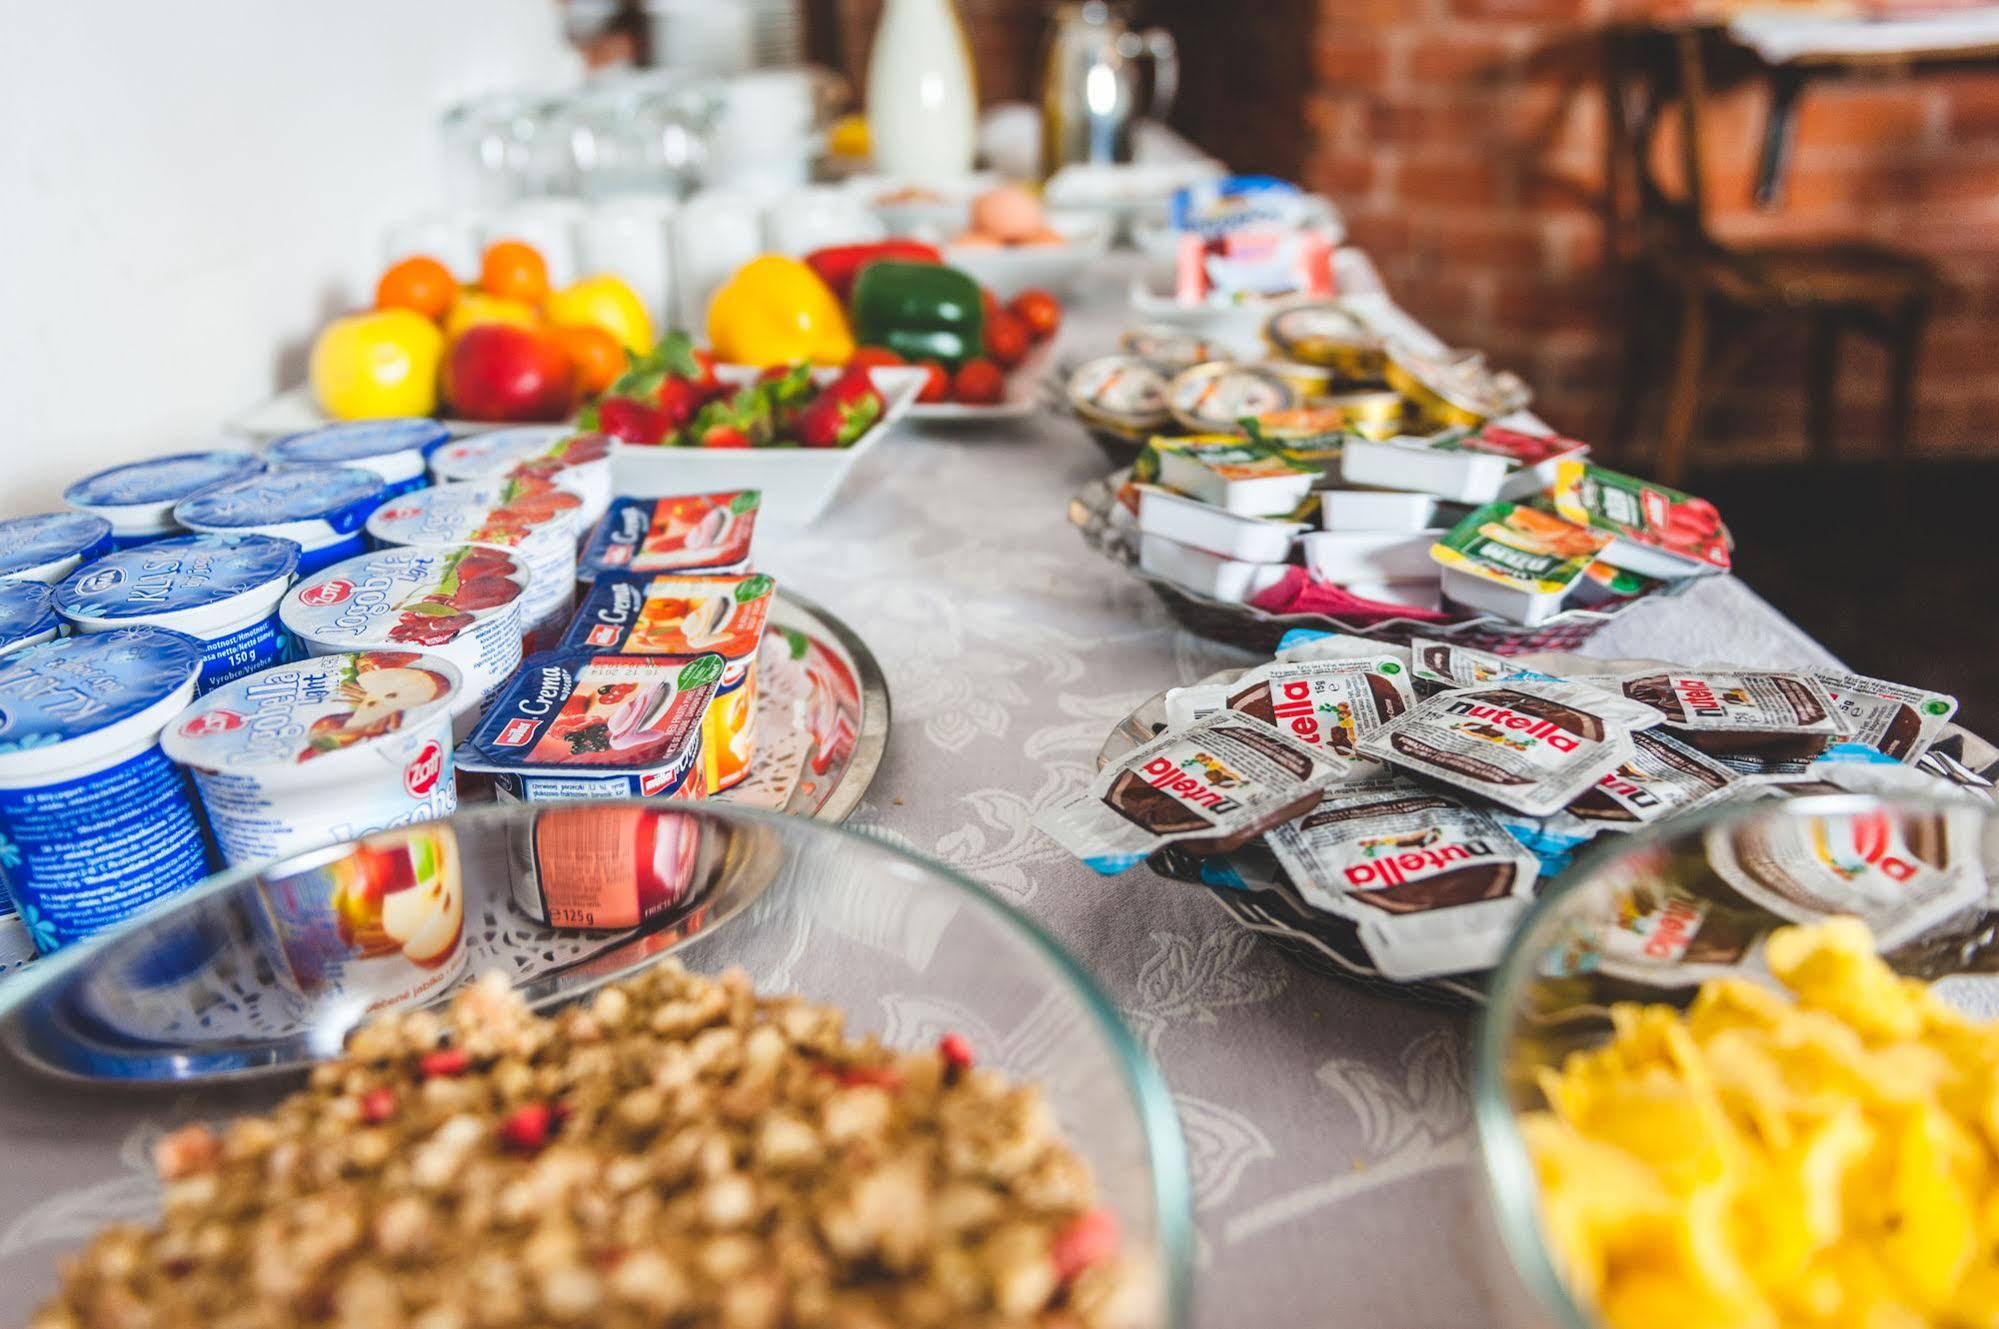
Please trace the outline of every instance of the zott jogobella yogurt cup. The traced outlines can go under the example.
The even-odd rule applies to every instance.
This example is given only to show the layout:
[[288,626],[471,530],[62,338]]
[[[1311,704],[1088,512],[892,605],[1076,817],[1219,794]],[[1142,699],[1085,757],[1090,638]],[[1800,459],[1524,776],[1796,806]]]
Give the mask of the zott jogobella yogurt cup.
[[454,439],[430,455],[431,474],[440,483],[495,480],[520,477],[540,477],[584,500],[580,509],[580,532],[587,533],[604,515],[612,500],[611,439],[599,433],[575,433],[569,425],[513,427]]
[[379,648],[415,650],[444,657],[458,669],[464,682],[458,731],[467,735],[482,709],[518,667],[522,656],[521,606],[530,578],[524,564],[509,552],[484,546],[395,546],[347,560],[298,581],[280,604],[280,620],[310,655]]
[[250,863],[332,842],[447,815],[458,806],[451,757],[451,721],[463,682],[457,668],[444,658],[407,651],[361,651],[313,657],[238,679],[202,697],[172,720],[161,738],[170,759],[191,771],[218,845],[229,865]]
[[372,470],[385,481],[389,498],[428,486],[428,454],[449,440],[449,431],[439,422],[421,417],[347,422],[329,425],[276,440],[266,450],[267,459],[276,463],[350,465]]
[[53,640],[59,635],[62,622],[53,605],[54,589],[43,583],[32,581],[0,581],[0,657]]
[[725,666],[721,656],[630,656],[561,650],[529,657],[457,754],[460,769],[491,775],[501,801],[548,802],[613,798],[700,798],[706,793],[701,754],[703,719]]
[[296,543],[263,535],[233,536],[202,534],[175,537],[108,554],[74,573],[56,588],[54,606],[76,633],[85,634],[147,623],[192,635],[204,644],[200,693],[292,657],[294,649],[279,620],[276,608],[293,580],[299,554]]
[[63,501],[72,508],[101,517],[111,524],[113,548],[123,549],[168,537],[181,531],[171,512],[180,501],[206,490],[263,471],[264,462],[245,451],[194,451],[149,459],[103,470],[74,483],[64,491]]
[[594,531],[579,560],[577,577],[584,582],[643,579],[658,575],[723,574],[748,570],[761,491],[746,490],[656,498],[617,498]]
[[642,584],[608,581],[595,585],[571,622],[562,647],[630,654],[696,655],[712,651],[724,657],[725,668],[703,722],[703,761],[706,789],[711,795],[736,786],[749,776],[756,749],[757,658],[776,583],[765,574],[660,578]]
[[110,551],[112,543],[111,524],[103,518],[80,510],[23,517],[0,522],[0,579],[57,584],[80,566]]
[[531,577],[522,607],[523,631],[532,639],[555,640],[566,622],[574,591],[578,518],[581,500],[574,494],[535,483],[510,480],[442,485],[407,494],[384,505],[368,519],[367,533],[382,546],[483,544],[513,552],[525,563]]
[[175,505],[174,520],[192,531],[221,534],[260,534],[290,540],[301,546],[298,574],[302,576],[365,551],[365,520],[388,496],[388,486],[374,471],[354,466],[305,464],[285,465],[210,490]]
[[161,750],[160,732],[192,699],[202,659],[201,643],[186,635],[154,627],[136,627],[49,641],[0,660],[0,834],[5,838],[0,875],[36,949],[44,955],[114,924],[201,881],[210,869],[206,847],[188,781]]

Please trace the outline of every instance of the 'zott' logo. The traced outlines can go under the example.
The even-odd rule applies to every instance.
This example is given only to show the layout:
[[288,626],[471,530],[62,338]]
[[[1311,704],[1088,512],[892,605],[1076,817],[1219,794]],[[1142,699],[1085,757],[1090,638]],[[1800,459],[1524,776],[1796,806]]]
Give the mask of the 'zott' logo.
[[184,736],[197,739],[241,729],[245,722],[244,717],[238,713],[224,709],[214,709],[197,714],[182,723],[179,732]]
[[339,604],[347,600],[354,591],[353,582],[336,578],[300,590],[297,595],[300,603],[314,608]]
[[427,743],[414,759],[404,768],[403,781],[406,790],[413,799],[427,797],[438,784],[442,770],[442,746],[434,740]]

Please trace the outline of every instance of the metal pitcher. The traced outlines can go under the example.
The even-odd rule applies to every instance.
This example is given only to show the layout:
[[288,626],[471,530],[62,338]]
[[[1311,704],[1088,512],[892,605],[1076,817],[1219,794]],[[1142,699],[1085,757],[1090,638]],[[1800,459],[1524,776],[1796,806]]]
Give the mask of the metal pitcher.
[[1179,67],[1175,41],[1165,29],[1133,30],[1126,5],[1099,0],[1061,4],[1053,14],[1044,68],[1042,95],[1042,173],[1045,178],[1069,163],[1129,162],[1132,156],[1132,127],[1138,115],[1141,61],[1152,63],[1152,95],[1148,115],[1163,120],[1177,90]]

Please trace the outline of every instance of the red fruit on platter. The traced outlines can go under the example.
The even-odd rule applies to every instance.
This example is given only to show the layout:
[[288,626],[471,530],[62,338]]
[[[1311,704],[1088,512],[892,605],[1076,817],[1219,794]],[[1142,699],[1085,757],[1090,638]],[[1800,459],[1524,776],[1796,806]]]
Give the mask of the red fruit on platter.
[[1031,341],[1030,329],[1018,315],[1002,310],[993,314],[985,325],[984,338],[986,354],[1003,368],[1013,368],[1025,358]]
[[698,384],[682,378],[668,377],[661,381],[656,394],[656,407],[676,429],[691,420],[711,395]]
[[972,359],[961,366],[953,380],[953,392],[958,401],[971,405],[990,405],[1000,401],[1004,391],[1004,377],[998,366],[986,359]]
[[802,410],[792,422],[792,430],[801,445],[814,448],[844,447],[853,443],[879,420],[882,412],[882,399],[872,389],[852,400],[842,400],[835,383]]
[[627,443],[645,445],[660,445],[677,425],[666,411],[629,398],[612,397],[598,404],[598,426],[602,433]]
[[711,351],[695,349],[690,353],[699,370],[698,374],[692,381],[692,385],[706,398],[712,398],[727,391],[727,387],[720,380],[716,372],[717,359]]
[[934,404],[947,402],[950,396],[951,380],[949,373],[938,360],[924,360],[918,362],[917,367],[925,371],[926,377],[916,399],[919,403]]
[[735,426],[726,424],[717,424],[710,427],[703,432],[698,440],[699,446],[706,448],[748,448],[752,446],[749,436],[741,429]]
[[505,576],[463,578],[448,602],[456,608],[469,611],[497,607],[509,603],[519,595],[520,587]]
[[467,329],[450,348],[444,363],[441,386],[449,411],[465,419],[512,422],[555,421],[566,418],[575,405],[573,365],[558,343],[534,331],[503,324],[484,324]]

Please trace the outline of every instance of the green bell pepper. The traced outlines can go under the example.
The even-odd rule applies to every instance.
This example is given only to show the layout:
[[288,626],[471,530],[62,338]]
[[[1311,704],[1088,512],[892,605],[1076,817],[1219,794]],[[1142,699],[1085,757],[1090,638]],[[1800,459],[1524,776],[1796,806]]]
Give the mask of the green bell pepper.
[[960,270],[934,264],[881,260],[865,265],[854,284],[851,312],[855,335],[860,344],[886,347],[911,362],[932,358],[953,369],[966,360],[983,355],[984,307],[979,284]]

